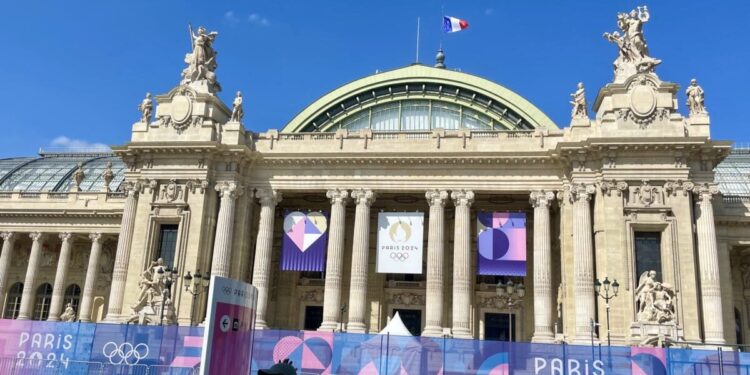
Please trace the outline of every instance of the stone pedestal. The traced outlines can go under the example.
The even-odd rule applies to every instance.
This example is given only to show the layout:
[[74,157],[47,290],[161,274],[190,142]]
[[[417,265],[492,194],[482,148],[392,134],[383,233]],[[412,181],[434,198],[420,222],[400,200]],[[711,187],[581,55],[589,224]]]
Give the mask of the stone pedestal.
[[684,342],[684,335],[682,327],[675,324],[663,324],[643,322],[633,322],[630,327],[630,336],[631,338],[630,345],[637,346],[645,345],[652,346],[664,346],[666,341],[677,342]]

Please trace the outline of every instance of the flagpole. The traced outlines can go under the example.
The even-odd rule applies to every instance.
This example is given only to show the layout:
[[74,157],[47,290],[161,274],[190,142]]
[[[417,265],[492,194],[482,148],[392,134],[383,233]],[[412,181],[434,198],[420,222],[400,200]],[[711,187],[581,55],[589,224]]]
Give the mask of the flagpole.
[[418,17],[417,21],[417,25],[416,44],[416,63],[419,63],[419,52],[420,32],[420,17]]

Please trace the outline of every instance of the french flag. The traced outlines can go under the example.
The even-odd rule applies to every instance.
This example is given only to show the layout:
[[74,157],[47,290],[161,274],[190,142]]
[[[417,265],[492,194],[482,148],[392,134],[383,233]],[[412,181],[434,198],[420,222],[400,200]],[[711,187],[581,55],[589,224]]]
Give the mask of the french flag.
[[469,27],[468,21],[454,17],[444,16],[443,27],[445,33],[451,33],[461,31]]

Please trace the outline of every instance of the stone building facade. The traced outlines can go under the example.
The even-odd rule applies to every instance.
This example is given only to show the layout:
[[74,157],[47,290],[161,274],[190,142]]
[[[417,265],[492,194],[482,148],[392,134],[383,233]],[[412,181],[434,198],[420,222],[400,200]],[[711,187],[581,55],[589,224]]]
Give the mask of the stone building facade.
[[[397,310],[409,316],[410,328],[427,335],[547,342],[589,343],[609,336],[613,344],[653,344],[661,340],[708,346],[742,343],[750,336],[750,192],[750,153],[710,137],[711,124],[699,85],[689,85],[689,115],[678,111],[678,85],[660,79],[653,70],[659,61],[644,55],[633,61],[637,40],[620,44],[614,82],[601,88],[589,109],[582,84],[573,96],[571,123],[558,126],[534,105],[508,89],[477,76],[444,68],[442,52],[436,67],[414,65],[365,77],[333,90],[304,109],[281,130],[247,131],[243,123],[241,94],[231,108],[219,99],[214,66],[203,64],[193,56],[214,55],[209,43],[217,34],[195,34],[209,41],[205,50],[188,54],[182,82],[170,92],[143,100],[142,119],[133,125],[131,140],[107,153],[44,153],[38,158],[0,159],[0,294],[5,318],[60,320],[69,301],[81,321],[160,323],[201,324],[205,314],[205,295],[185,292],[185,272],[201,272],[248,281],[259,289],[256,327],[377,332]],[[526,212],[528,276],[517,278],[477,276],[476,214],[483,211]],[[376,216],[381,211],[425,211],[424,267],[420,275],[375,273]],[[280,271],[283,211],[296,209],[330,211],[325,273]],[[166,314],[142,309],[167,298],[143,286],[173,277]],[[595,280],[618,280],[618,295],[607,304],[595,294]],[[509,293],[499,293],[498,281]]]

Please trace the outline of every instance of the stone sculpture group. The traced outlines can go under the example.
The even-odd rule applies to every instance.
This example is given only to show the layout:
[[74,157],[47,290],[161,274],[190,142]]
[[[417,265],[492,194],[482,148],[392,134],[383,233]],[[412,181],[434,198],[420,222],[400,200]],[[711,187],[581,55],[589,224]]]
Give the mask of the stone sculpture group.
[[136,304],[131,306],[132,312],[129,322],[143,324],[161,324],[162,318],[166,324],[174,324],[175,315],[170,292],[168,287],[171,283],[168,280],[168,275],[165,271],[163,259],[159,258],[158,260],[151,263],[148,268],[141,273],[141,278],[138,283],[140,289]]
[[675,323],[675,308],[674,304],[675,292],[673,288],[668,284],[660,282],[656,280],[656,272],[652,270],[644,272],[640,277],[638,286],[635,291],[637,318],[639,322],[664,324]]

